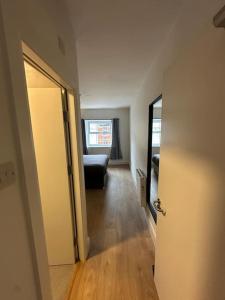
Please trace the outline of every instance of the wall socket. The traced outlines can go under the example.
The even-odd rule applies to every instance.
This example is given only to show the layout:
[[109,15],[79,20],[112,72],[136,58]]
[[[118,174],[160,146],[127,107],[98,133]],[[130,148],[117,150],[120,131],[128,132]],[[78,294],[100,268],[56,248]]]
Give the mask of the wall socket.
[[0,164],[0,190],[5,188],[11,185],[15,182],[16,177],[14,164],[11,162],[5,162],[7,163]]

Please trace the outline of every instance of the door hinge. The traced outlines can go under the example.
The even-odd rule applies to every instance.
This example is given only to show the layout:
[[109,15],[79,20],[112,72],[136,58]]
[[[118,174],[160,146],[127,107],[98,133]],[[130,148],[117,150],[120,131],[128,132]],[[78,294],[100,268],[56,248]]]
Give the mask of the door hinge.
[[69,112],[66,110],[64,110],[63,113],[63,118],[65,123],[69,123]]
[[67,169],[68,167],[68,174],[69,176],[73,175],[73,169],[72,165],[68,165]]

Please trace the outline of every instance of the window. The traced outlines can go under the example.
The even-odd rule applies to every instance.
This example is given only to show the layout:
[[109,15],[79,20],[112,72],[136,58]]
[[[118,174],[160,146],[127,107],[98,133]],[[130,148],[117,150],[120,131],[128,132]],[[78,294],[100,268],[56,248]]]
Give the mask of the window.
[[112,141],[112,120],[85,120],[86,131],[87,147],[111,147]]
[[160,147],[161,131],[161,119],[153,119],[152,136],[152,146],[155,147]]

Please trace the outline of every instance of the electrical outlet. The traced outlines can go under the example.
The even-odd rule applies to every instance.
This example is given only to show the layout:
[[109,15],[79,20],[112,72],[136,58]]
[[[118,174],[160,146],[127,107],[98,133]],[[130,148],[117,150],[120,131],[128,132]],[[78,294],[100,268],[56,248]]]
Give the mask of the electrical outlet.
[[10,185],[14,183],[16,178],[15,169],[14,164],[11,162],[5,162],[7,163],[0,164],[0,190],[5,188]]

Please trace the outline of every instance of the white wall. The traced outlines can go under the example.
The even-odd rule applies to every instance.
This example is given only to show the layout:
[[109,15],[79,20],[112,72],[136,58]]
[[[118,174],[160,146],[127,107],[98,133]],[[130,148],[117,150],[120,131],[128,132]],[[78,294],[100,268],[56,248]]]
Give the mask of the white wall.
[[[131,109],[132,140],[131,141],[132,169],[134,176],[136,167],[146,168],[146,157],[147,145],[146,141],[148,116],[147,109],[150,102],[163,92],[163,110],[162,117],[163,121],[162,136],[160,173],[163,179],[160,183],[160,196],[163,200],[169,214],[174,216],[174,220],[179,217],[179,226],[172,226],[166,229],[167,236],[160,239],[167,239],[166,250],[157,257],[156,266],[160,268],[164,278],[155,278],[162,284],[158,286],[160,293],[160,299],[164,300],[176,299],[209,300],[213,299],[220,300],[225,298],[224,280],[225,276],[225,258],[224,254],[225,240],[224,230],[225,226],[225,207],[224,200],[225,190],[224,186],[225,178],[225,150],[224,135],[225,87],[224,83],[225,73],[225,34],[224,29],[217,29],[212,27],[212,16],[217,12],[212,10],[210,15],[193,30],[193,36],[188,46],[185,42],[178,53],[168,40],[167,46],[152,66],[148,77],[137,102]],[[175,273],[175,278],[181,278],[178,286],[171,275]],[[172,51],[169,58],[166,51]],[[176,251],[174,249],[173,244],[177,244]],[[165,273],[165,266],[169,272]],[[192,26],[191,19],[189,26]]]
[[[83,109],[81,110],[81,114],[82,118],[87,119],[106,119],[119,118],[120,120],[120,134],[121,150],[123,155],[123,159],[122,160],[110,161],[110,164],[126,163],[130,163],[130,109],[128,108],[120,108],[116,109]],[[110,152],[110,148],[88,148],[89,154],[109,154]]]
[[147,162],[148,110],[149,104],[154,101],[157,97],[163,93],[163,85],[165,72],[177,59],[182,52],[187,52],[189,48],[201,35],[212,22],[213,17],[224,4],[224,0],[217,0],[213,1],[207,0],[200,0],[195,2],[195,6],[193,9],[193,3],[184,0],[180,13],[174,21],[173,25],[170,29],[166,38],[162,40],[161,50],[155,58],[155,59],[149,67],[149,72],[142,85],[140,88],[140,92],[135,102],[131,107],[131,169],[134,180],[136,180],[136,168],[140,168],[147,172]]
[[[3,23],[0,27],[1,48],[0,53],[1,65],[0,76],[1,92],[0,103],[1,107],[0,134],[2,145],[0,152],[0,162],[11,160],[17,167],[17,182],[9,188],[0,191],[1,218],[1,240],[0,257],[1,261],[0,280],[1,297],[7,300],[16,299],[20,300],[51,299],[47,262],[47,255],[44,242],[43,227],[41,221],[41,211],[36,169],[34,162],[34,152],[32,148],[32,135],[30,129],[30,124],[23,63],[22,57],[21,40],[23,40],[67,82],[76,89],[78,85],[76,69],[76,50],[74,46],[73,34],[62,1],[46,1],[24,0],[6,1],[0,0],[0,23],[3,15]],[[65,43],[65,56],[58,47],[58,38],[59,34]],[[28,212],[31,208],[36,212],[31,219]],[[35,233],[36,239],[32,239],[31,231]],[[25,184],[25,179],[30,182],[29,186]]]
[[[9,75],[7,71],[6,59],[6,54],[1,42],[0,49],[0,101],[1,105],[0,114],[0,135],[1,139],[0,156],[0,164],[11,160],[16,168],[16,183],[11,186],[0,191],[0,234],[1,238],[0,257],[0,285],[1,297],[8,300],[13,299],[23,300],[24,299],[32,299],[36,300],[40,299],[40,295],[36,289],[35,276],[33,268],[31,245],[29,241],[30,235],[26,215],[25,204],[26,194],[24,193],[23,186],[24,177],[20,161],[20,155],[18,148],[17,137],[15,127],[13,107],[11,101],[11,94],[9,91]],[[0,36],[2,41],[2,33],[0,28]]]

